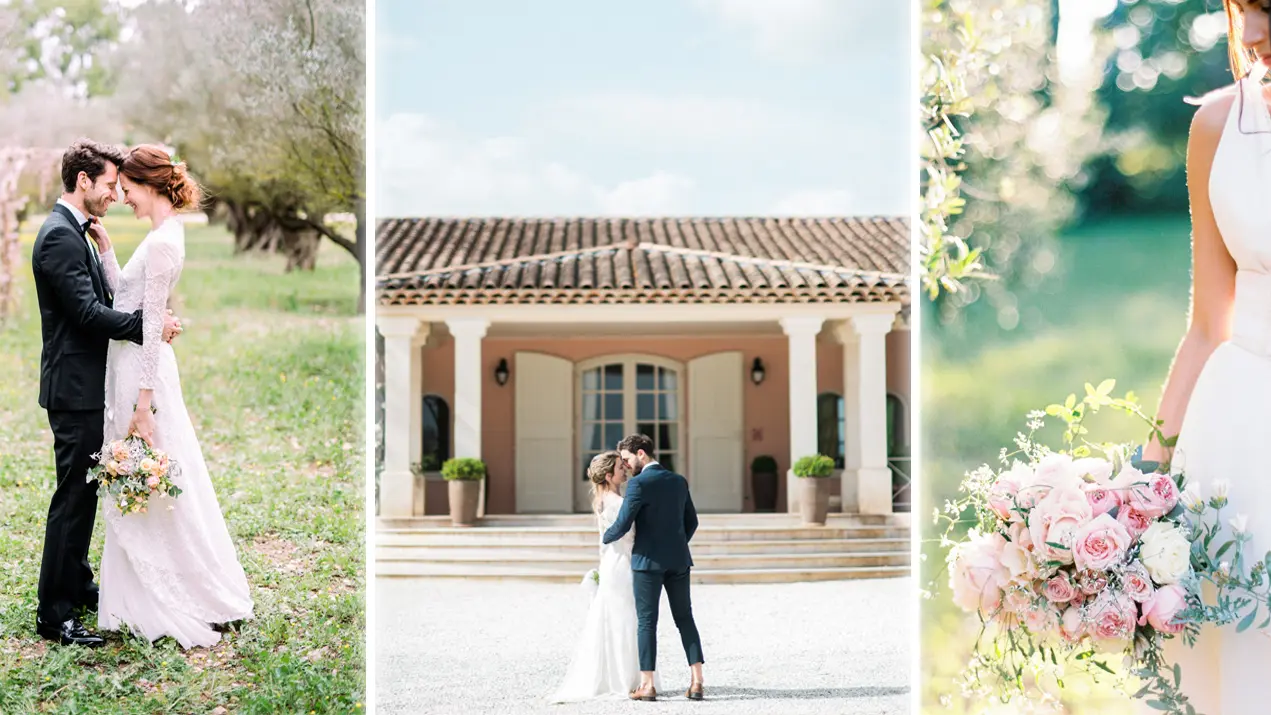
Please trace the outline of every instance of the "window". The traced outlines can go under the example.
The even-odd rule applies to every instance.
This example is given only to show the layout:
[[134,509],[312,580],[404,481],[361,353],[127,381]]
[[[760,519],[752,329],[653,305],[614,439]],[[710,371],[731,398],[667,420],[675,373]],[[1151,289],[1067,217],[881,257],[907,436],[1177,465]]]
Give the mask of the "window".
[[907,425],[905,405],[899,396],[889,393],[886,398],[887,422],[888,428],[887,437],[889,457],[900,456],[908,456],[909,443],[906,429]]
[[673,471],[677,470],[682,452],[681,442],[680,393],[679,371],[670,365],[661,364],[655,359],[634,357],[604,359],[602,364],[581,370],[579,388],[581,397],[580,432],[579,444],[582,467],[582,479],[586,481],[586,469],[595,454],[613,449],[623,437],[635,433],[648,435],[654,442],[655,455],[659,463]]
[[450,433],[451,423],[448,405],[444,399],[436,395],[428,395],[423,398],[421,467],[422,471],[438,471],[450,456]]
[[845,424],[844,413],[845,409],[843,397],[835,393],[823,393],[818,396],[817,405],[817,436],[818,452],[833,459],[837,469],[845,468]]

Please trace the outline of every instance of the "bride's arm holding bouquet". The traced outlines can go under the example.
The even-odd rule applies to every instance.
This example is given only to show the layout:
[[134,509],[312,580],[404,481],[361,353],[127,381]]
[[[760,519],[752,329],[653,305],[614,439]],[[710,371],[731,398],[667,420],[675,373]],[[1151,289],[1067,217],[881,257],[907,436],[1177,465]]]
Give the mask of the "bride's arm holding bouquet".
[[1194,115],[1190,131],[1187,154],[1187,174],[1192,225],[1193,279],[1189,327],[1178,349],[1166,380],[1157,416],[1161,423],[1159,432],[1167,437],[1167,444],[1162,444],[1156,432],[1149,436],[1143,454],[1145,460],[1167,464],[1172,443],[1168,440],[1179,433],[1188,402],[1201,372],[1209,357],[1219,345],[1230,337],[1237,267],[1226,247],[1216,222],[1210,198],[1210,181],[1211,169],[1221,135],[1235,97],[1226,94],[1201,106]]
[[135,433],[152,446],[155,426],[153,410],[153,395],[163,339],[166,310],[173,279],[180,266],[179,248],[170,243],[160,240],[147,245],[142,308],[143,325],[142,358],[138,397],[129,428],[129,433]]

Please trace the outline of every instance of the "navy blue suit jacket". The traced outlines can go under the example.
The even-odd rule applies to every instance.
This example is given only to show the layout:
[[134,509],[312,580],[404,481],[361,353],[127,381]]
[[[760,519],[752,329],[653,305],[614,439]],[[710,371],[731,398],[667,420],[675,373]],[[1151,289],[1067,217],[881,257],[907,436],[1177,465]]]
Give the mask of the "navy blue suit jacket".
[[655,463],[649,465],[628,481],[623,505],[614,523],[603,536],[604,544],[612,543],[626,534],[635,525],[636,531],[632,557],[632,570],[637,571],[660,571],[677,572],[686,570],[693,565],[688,543],[698,526],[698,519],[685,478]]

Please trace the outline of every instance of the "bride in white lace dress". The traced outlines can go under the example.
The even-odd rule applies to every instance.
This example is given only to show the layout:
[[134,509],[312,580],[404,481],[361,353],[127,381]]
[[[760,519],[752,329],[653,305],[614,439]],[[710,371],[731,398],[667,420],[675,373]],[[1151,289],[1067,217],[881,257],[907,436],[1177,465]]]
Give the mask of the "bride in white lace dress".
[[[1210,498],[1218,481],[1229,481],[1230,513],[1244,512],[1253,541],[1245,545],[1246,564],[1262,560],[1271,548],[1271,482],[1265,471],[1267,445],[1271,443],[1271,229],[1271,214],[1257,197],[1271,182],[1271,114],[1263,82],[1271,57],[1268,14],[1260,0],[1228,0],[1224,4],[1232,22],[1233,72],[1243,80],[1204,99],[1192,122],[1187,163],[1193,230],[1193,285],[1190,324],[1170,372],[1159,409],[1165,435],[1179,434],[1171,465]],[[1195,649],[1189,650],[1177,639],[1171,641],[1168,655],[1183,665],[1182,689],[1198,712],[1226,715],[1251,715],[1271,710],[1271,638],[1254,628],[1238,635],[1234,626],[1204,629]],[[1145,458],[1161,461],[1168,451],[1154,440],[1145,451]],[[1140,712],[1156,712],[1141,704]]]
[[[612,544],[604,545],[599,537],[614,523],[624,501],[618,491],[627,478],[625,465],[617,452],[606,452],[594,457],[587,471],[593,489],[593,509],[597,515],[600,550],[599,583],[591,601],[582,632],[563,681],[551,698],[552,702],[573,702],[609,696],[626,698],[641,682],[637,638],[637,621],[631,564],[634,530]],[[655,673],[655,688],[662,689]]]
[[108,352],[104,438],[109,442],[135,432],[182,467],[175,481],[183,492],[173,500],[162,496],[148,512],[123,516],[110,499],[102,502],[106,533],[100,580],[99,627],[115,631],[125,624],[132,632],[152,641],[170,635],[184,648],[214,645],[221,635],[211,626],[249,618],[253,608],[247,581],[219,507],[197,437],[184,403],[173,346],[161,340],[162,320],[171,293],[181,273],[185,253],[184,228],[176,213],[199,202],[199,190],[182,163],[176,163],[158,146],[141,146],[131,151],[121,169],[120,180],[124,201],[140,219],[149,219],[153,227],[121,271],[112,250],[103,250],[103,264],[117,310],[143,309],[143,344],[112,341]]

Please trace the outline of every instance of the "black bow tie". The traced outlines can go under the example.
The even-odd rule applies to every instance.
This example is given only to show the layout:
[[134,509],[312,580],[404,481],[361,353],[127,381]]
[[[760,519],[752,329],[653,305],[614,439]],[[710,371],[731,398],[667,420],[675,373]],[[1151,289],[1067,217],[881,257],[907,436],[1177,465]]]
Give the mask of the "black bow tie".
[[92,222],[91,221],[85,221],[81,226],[81,233],[87,236],[87,231]]

